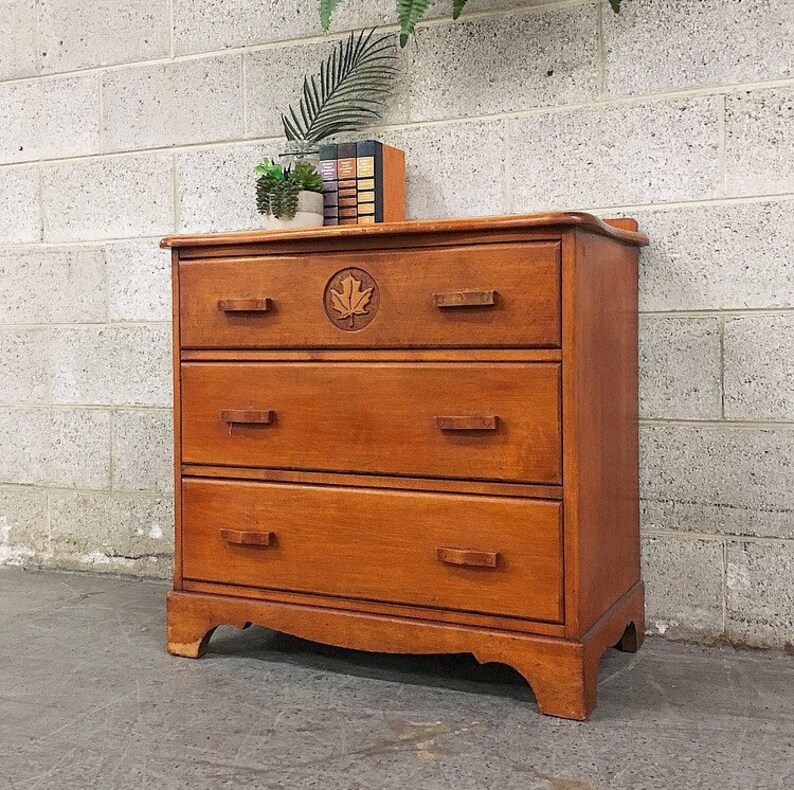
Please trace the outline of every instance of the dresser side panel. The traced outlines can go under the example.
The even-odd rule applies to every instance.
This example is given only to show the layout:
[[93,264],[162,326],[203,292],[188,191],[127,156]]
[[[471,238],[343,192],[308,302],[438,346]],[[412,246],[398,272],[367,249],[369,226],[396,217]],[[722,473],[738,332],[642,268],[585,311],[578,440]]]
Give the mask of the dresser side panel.
[[638,465],[638,249],[607,238],[581,231],[572,232],[570,242],[575,246],[564,270],[563,302],[564,344],[563,352],[564,486],[566,545],[566,620],[570,627],[569,636],[580,637],[640,579]]
[[181,456],[181,367],[180,363],[181,351],[180,312],[179,249],[172,249],[172,326],[173,348],[172,356],[173,374],[173,395],[174,445],[173,449],[175,482],[174,489],[175,546],[174,551],[174,589],[179,590],[183,589],[182,574],[182,539],[181,474],[182,461]]

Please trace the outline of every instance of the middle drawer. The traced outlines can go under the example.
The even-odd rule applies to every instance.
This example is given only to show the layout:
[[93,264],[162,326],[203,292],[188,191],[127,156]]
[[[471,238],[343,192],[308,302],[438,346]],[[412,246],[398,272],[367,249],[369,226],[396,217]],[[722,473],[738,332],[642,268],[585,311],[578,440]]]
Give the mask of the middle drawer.
[[472,478],[550,484],[561,484],[560,363],[282,363],[272,362],[238,363],[196,362],[182,364],[182,463],[461,478]]

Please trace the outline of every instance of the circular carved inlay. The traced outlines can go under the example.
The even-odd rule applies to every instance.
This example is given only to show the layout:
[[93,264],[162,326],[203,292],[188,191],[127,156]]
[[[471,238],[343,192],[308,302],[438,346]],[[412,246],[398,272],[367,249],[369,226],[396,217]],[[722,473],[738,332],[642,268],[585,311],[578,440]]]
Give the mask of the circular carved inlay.
[[325,311],[330,321],[338,328],[345,331],[358,331],[369,325],[377,313],[380,302],[380,295],[376,282],[368,272],[358,268],[345,268],[333,275],[325,287],[324,296]]

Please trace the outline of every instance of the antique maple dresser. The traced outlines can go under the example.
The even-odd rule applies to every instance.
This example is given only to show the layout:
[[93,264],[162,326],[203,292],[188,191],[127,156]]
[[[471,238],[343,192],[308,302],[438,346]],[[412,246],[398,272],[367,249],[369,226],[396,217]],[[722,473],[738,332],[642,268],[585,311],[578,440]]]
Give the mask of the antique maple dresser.
[[647,241],[630,218],[602,221],[590,215],[570,213],[465,220],[175,237],[163,241],[173,254],[175,363],[176,563],[174,590],[168,596],[168,650],[175,655],[199,657],[216,626],[257,624],[315,641],[362,650],[407,653],[473,653],[480,662],[503,662],[517,669],[532,686],[542,713],[583,720],[595,704],[598,664],[607,647],[636,651],[643,638],[643,592],[639,565],[637,398],[637,250]]

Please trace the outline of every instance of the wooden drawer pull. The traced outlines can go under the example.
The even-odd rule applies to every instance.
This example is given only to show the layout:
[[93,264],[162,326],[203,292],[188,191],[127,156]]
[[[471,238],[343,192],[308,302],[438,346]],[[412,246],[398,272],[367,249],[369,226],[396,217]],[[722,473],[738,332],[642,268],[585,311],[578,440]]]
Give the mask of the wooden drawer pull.
[[221,410],[220,415],[222,421],[231,424],[260,424],[265,425],[273,423],[275,412],[271,410]]
[[275,538],[275,533],[268,531],[244,531],[224,528],[220,530],[221,539],[228,543],[237,545],[254,546],[270,546],[274,544]]
[[435,421],[437,428],[443,431],[496,431],[499,418],[497,416],[477,415],[471,415],[469,416],[436,416]]
[[270,298],[264,298],[256,299],[253,298],[249,299],[231,299],[219,300],[217,304],[219,311],[226,312],[243,312],[247,313],[256,312],[269,312],[272,304]]
[[499,561],[499,554],[496,552],[489,552],[443,547],[436,548],[436,558],[443,563],[452,565],[473,567],[496,568]]
[[436,306],[440,308],[452,308],[486,306],[494,306],[496,302],[496,291],[492,290],[472,291],[463,291],[436,293],[433,294],[433,299]]

